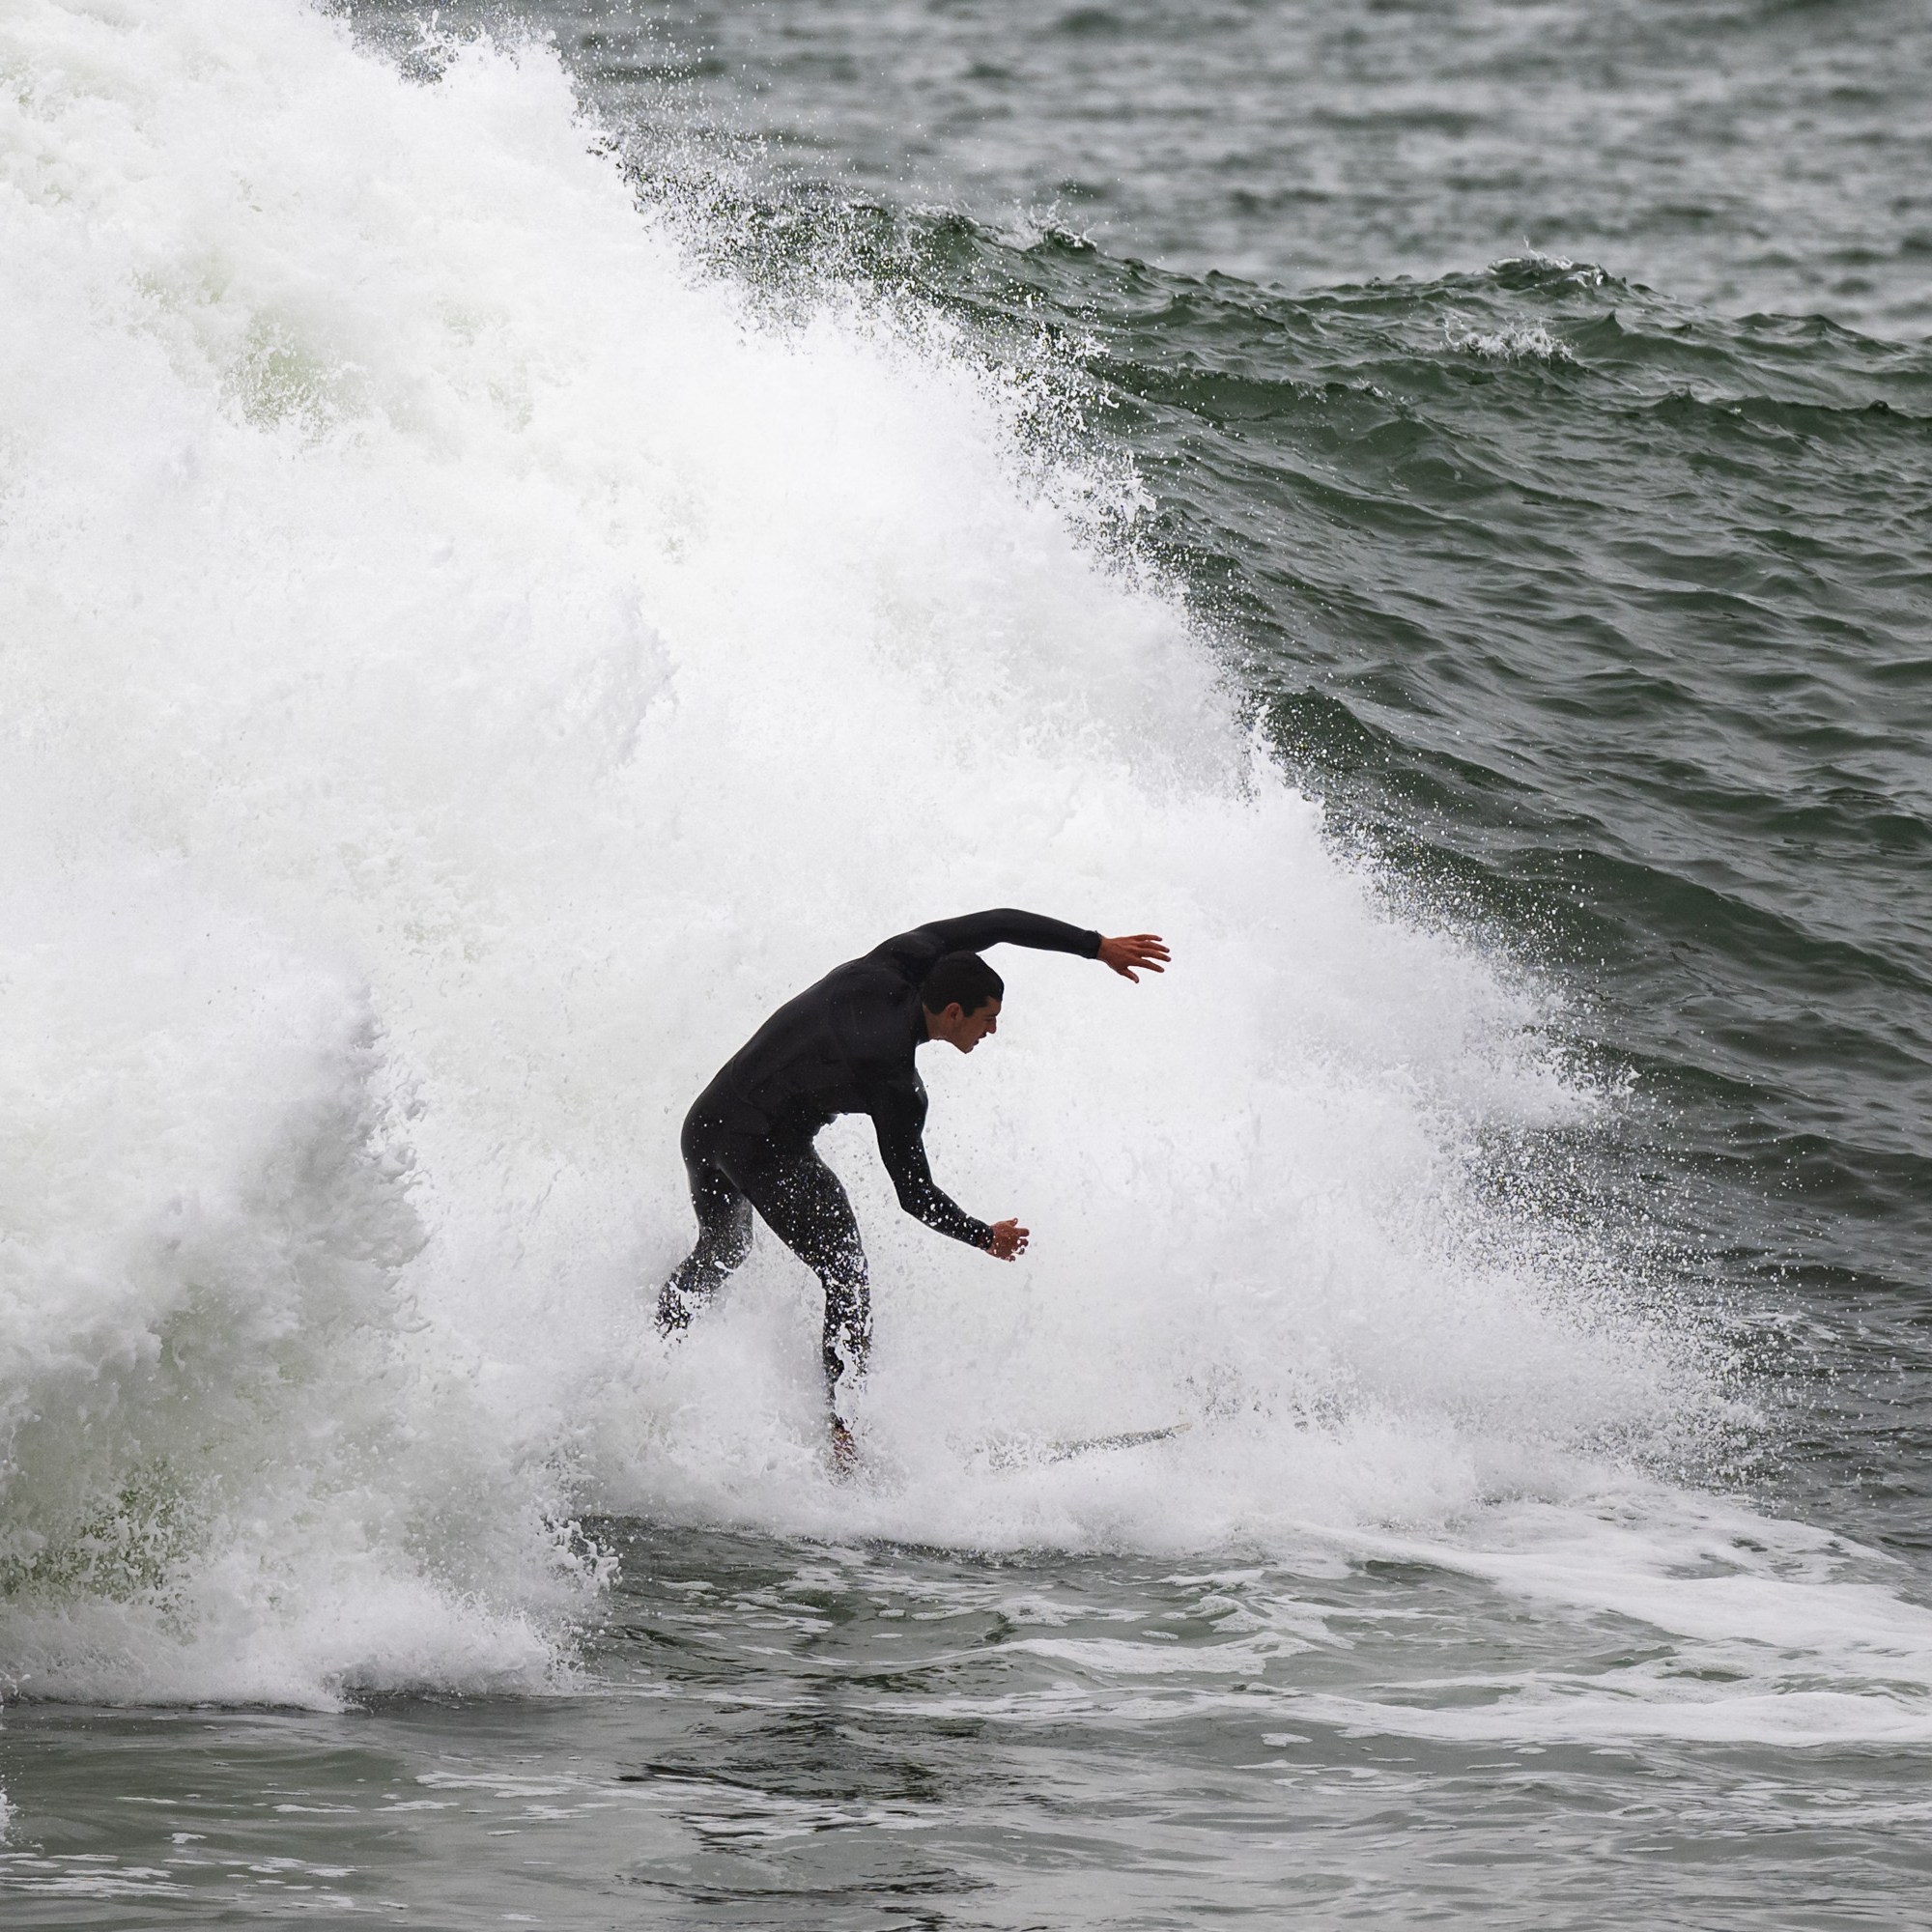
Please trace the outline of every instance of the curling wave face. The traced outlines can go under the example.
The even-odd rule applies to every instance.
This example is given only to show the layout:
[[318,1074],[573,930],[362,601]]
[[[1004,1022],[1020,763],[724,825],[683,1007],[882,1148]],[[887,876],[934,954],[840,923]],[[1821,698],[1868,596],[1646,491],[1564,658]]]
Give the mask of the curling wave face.
[[[1482,1180],[1490,1138],[1588,1128],[1614,1104],[1544,1043],[1550,996],[1457,938],[1403,920],[1326,843],[1321,815],[1262,752],[1178,589],[1134,552],[1135,479],[1071,436],[1052,392],[932,314],[832,286],[781,325],[691,253],[689,225],[639,208],[548,55],[469,46],[417,85],[294,2],[75,9],[30,0],[0,25],[0,317],[16,381],[0,400],[0,701],[11,767],[7,1266],[0,1647],[15,1683],[68,1696],[335,1698],[364,1686],[548,1682],[595,1567],[563,1525],[576,1510],[992,1548],[1368,1548],[1388,1533],[1508,1548],[1483,1574],[1601,1605],[1630,1578],[1718,1562],[1837,1590],[1808,1532],[1740,1556],[1735,1515],[1668,1483],[1747,1423],[1694,1327],[1610,1230],[1532,1211]],[[649,1293],[690,1236],[673,1146],[682,1107],[759,1014],[826,966],[920,919],[997,902],[1170,937],[1177,970],[1138,991],[1062,960],[1014,959],[997,1049],[930,1074],[935,1168],[976,1212],[1024,1214],[1035,1256],[1008,1272],[899,1221],[863,1135],[827,1134],[872,1241],[879,1322],[861,1487],[836,1489],[823,1470],[805,1276],[768,1245],[679,1352],[648,1333]],[[1195,1429],[1157,1457],[1054,1463],[1029,1446],[1187,1419]]]

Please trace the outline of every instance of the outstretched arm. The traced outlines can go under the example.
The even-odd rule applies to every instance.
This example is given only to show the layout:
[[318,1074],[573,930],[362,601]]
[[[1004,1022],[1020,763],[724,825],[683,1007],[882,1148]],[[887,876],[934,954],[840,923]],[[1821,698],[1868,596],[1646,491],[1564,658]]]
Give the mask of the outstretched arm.
[[882,944],[875,952],[898,956],[921,977],[943,954],[954,952],[979,952],[1003,943],[1096,958],[1129,980],[1137,980],[1139,971],[1161,972],[1172,955],[1159,935],[1145,933],[1112,938],[1043,916],[1012,908],[1002,908],[926,923]]
[[1001,908],[929,923],[885,942],[875,952],[898,955],[921,974],[943,954],[955,952],[980,952],[995,945],[1011,944],[1037,950],[1057,951],[1090,958],[1097,956],[1102,935],[1044,916],[1011,908]]

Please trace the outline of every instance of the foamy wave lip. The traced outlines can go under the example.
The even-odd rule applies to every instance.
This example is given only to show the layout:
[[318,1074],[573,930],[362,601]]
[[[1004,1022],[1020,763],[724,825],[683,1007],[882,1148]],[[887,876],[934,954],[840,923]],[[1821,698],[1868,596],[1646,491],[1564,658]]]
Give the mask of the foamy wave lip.
[[1522,269],[1554,270],[1575,288],[1598,288],[1613,279],[1601,266],[1588,263],[1578,263],[1563,256],[1526,247],[1521,254],[1497,260],[1490,265],[1492,273]]
[[1084,251],[1094,246],[1087,233],[1073,223],[1065,207],[1056,199],[1012,205],[1003,210],[992,225],[998,240],[1013,247],[1027,251],[1050,241]]
[[359,1695],[428,1690],[472,1694],[543,1693],[567,1686],[571,1676],[559,1659],[555,1631],[525,1613],[455,1596],[418,1577],[372,1575],[368,1566],[330,1589],[319,1589],[279,1565],[247,1595],[234,1595],[230,1564],[216,1560],[206,1573],[185,1576],[162,1605],[97,1600],[11,1606],[0,1620],[13,1695],[43,1699],[133,1704],[222,1703],[340,1710]]
[[1551,335],[1542,323],[1508,323],[1491,330],[1453,320],[1445,323],[1445,334],[1452,349],[1491,360],[1509,361],[1575,362],[1575,356],[1566,344]]

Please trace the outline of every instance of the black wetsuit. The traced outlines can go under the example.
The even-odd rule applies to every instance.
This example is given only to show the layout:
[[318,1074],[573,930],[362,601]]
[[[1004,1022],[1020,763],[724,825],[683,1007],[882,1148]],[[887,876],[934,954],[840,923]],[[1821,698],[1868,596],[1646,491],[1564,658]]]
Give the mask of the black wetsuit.
[[1021,910],[1001,909],[932,923],[888,940],[863,957],[847,962],[778,1009],[716,1075],[688,1112],[680,1141],[700,1231],[696,1248],[663,1287],[657,1319],[665,1333],[680,1330],[750,1251],[753,1209],[819,1277],[825,1292],[824,1366],[830,1390],[847,1368],[862,1373],[870,1339],[867,1260],[846,1193],[811,1145],[818,1131],[838,1114],[866,1113],[874,1122],[881,1156],[905,1210],[934,1230],[974,1246],[986,1246],[990,1226],[966,1213],[933,1182],[922,1141],[928,1100],[913,1057],[927,1036],[918,988],[940,956],[1007,943],[1094,957],[1101,935]]

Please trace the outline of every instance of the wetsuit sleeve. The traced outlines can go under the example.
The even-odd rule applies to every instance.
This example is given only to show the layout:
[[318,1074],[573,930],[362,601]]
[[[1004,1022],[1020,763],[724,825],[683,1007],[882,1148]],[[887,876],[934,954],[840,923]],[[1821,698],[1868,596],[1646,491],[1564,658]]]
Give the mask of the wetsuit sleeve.
[[884,943],[876,952],[893,954],[921,975],[945,952],[980,951],[999,944],[1012,944],[1036,950],[1056,951],[1091,958],[1098,955],[1102,936],[1095,930],[1079,928],[1048,917],[1012,908],[1000,908],[930,923]]
[[875,1092],[869,1111],[874,1123],[880,1153],[903,1209],[935,1231],[975,1247],[984,1248],[991,1234],[989,1225],[966,1213],[933,1182],[923,1141],[925,1102],[922,1090],[894,1083]]

